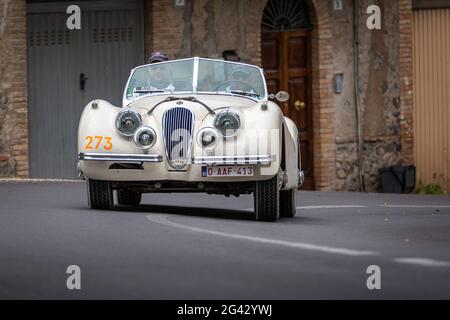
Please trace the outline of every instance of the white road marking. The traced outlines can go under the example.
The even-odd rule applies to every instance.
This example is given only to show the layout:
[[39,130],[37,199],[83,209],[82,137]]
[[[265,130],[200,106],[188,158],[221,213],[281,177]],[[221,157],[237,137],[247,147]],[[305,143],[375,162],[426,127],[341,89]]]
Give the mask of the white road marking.
[[282,246],[291,248],[323,252],[333,254],[337,254],[349,256],[368,256],[379,255],[379,252],[361,250],[357,250],[317,245],[300,242],[292,242],[280,240],[262,238],[262,237],[249,236],[206,229],[184,225],[178,223],[172,222],[167,219],[167,215],[161,214],[152,214],[147,216],[147,220],[167,226],[184,229],[189,231],[203,233],[240,240],[244,240],[259,243]]
[[[368,208],[371,206],[363,205],[322,205],[320,206],[300,206],[296,207],[296,209],[301,210],[306,210],[327,209],[350,209],[354,208],[355,209]],[[399,208],[399,209],[403,208],[407,209],[408,208],[424,208],[439,209],[443,209],[450,208],[450,205],[391,205],[385,204],[383,205],[378,205],[375,207],[388,208]],[[248,209],[244,209],[244,211],[253,211],[253,208],[246,208]]]
[[20,178],[0,178],[0,183],[31,183],[50,182],[74,182],[72,183],[84,182],[84,180],[78,179],[38,179]]
[[444,261],[440,261],[431,259],[423,258],[397,258],[393,260],[398,263],[409,264],[416,265],[424,267],[450,267],[450,262]]
[[[298,210],[306,210],[325,209],[337,209],[356,208],[366,208],[369,206],[361,205],[323,205],[321,206],[299,206],[295,208]],[[248,209],[244,209],[244,211],[252,211],[255,209],[253,208],[246,208]]]
[[367,206],[363,205],[324,205],[322,206],[302,206],[296,207],[296,209],[303,210],[324,209],[329,209],[356,208],[367,208]]
[[450,205],[389,205],[385,204],[387,205],[379,205],[379,207],[394,208],[435,208],[439,209],[440,208],[450,208]]

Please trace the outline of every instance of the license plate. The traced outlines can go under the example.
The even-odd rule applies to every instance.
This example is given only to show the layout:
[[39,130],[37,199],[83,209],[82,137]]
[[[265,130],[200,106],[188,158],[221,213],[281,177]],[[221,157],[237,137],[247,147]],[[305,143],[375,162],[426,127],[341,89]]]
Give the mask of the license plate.
[[202,177],[226,177],[249,176],[254,176],[254,171],[253,166],[213,166],[215,167],[202,166]]

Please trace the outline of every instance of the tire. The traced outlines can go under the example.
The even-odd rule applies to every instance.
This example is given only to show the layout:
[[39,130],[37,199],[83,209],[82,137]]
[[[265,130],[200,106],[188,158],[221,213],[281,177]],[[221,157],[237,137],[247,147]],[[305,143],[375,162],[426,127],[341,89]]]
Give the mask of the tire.
[[280,191],[280,217],[287,218],[294,218],[296,214],[296,208],[295,199],[296,189],[290,189],[292,190]]
[[280,200],[279,183],[279,174],[273,178],[269,180],[265,181],[257,181],[256,184],[254,194],[254,208],[255,220],[260,221],[272,222],[279,219],[280,210],[280,206],[279,204]]
[[88,204],[90,208],[95,209],[109,210],[113,208],[113,193],[110,181],[103,181],[99,180],[87,179]]
[[122,205],[134,206],[138,206],[140,204],[142,196],[141,193],[132,191],[124,190],[118,190],[117,193],[118,203]]

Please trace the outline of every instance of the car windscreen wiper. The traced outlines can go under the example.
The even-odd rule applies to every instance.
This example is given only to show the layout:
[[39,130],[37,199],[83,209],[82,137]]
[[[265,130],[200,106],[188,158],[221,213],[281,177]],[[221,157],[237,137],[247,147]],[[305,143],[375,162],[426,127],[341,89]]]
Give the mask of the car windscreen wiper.
[[161,90],[134,90],[133,93],[162,93],[167,91]]
[[235,94],[254,97],[259,97],[259,94],[253,92],[241,91],[232,90],[231,92],[230,90],[230,93]]

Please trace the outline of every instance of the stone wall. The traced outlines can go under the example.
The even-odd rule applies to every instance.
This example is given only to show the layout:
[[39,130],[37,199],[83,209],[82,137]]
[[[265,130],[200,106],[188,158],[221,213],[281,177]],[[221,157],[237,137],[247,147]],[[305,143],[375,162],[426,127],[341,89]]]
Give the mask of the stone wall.
[[[359,94],[363,146],[362,155],[363,162],[362,169],[367,191],[377,191],[380,187],[378,170],[383,167],[402,163],[402,140],[400,136],[401,132],[402,114],[401,105],[402,101],[400,77],[400,12],[399,1],[381,0],[361,0],[359,12],[360,61],[359,80]],[[343,11],[335,11],[334,16],[333,40],[334,66],[336,73],[344,72],[344,93],[335,95],[334,103],[336,111],[336,190],[359,190],[358,166],[357,121],[354,92],[353,43],[353,8],[351,0],[346,0]],[[367,15],[366,8],[372,4],[376,4],[381,8],[382,18],[382,30],[368,30],[366,26]]]
[[0,177],[28,177],[28,130],[27,107],[27,77],[26,72],[27,68],[26,43],[26,4],[25,0],[0,0]]

